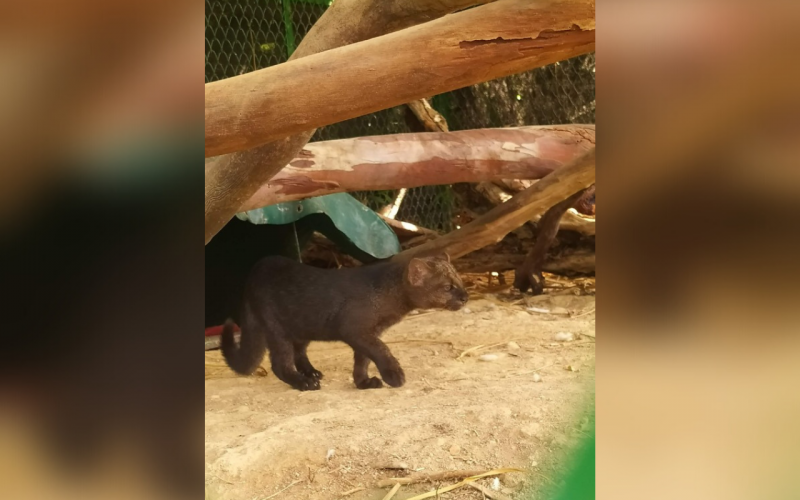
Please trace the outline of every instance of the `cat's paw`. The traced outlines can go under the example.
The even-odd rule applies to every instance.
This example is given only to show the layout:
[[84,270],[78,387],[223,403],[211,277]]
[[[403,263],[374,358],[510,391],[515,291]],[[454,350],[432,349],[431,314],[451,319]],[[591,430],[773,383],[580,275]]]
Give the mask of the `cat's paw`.
[[307,378],[311,378],[317,380],[321,380],[323,377],[323,373],[315,369],[306,370],[299,368],[298,367],[298,372],[302,375]]
[[371,377],[363,380],[355,384],[358,389],[375,389],[383,387],[383,382],[379,378],[375,377]]
[[404,385],[405,381],[405,376],[402,368],[398,367],[387,371],[381,374],[384,381],[385,382],[392,387],[400,387]]
[[295,385],[295,389],[302,391],[319,390],[320,386],[319,380],[312,378],[306,378],[301,380]]

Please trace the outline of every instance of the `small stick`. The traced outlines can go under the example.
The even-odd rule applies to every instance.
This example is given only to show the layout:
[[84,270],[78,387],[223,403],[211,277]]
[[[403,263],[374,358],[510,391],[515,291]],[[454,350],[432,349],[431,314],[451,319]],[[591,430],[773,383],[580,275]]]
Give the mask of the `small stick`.
[[523,472],[518,469],[496,469],[479,475],[468,477],[457,483],[442,488],[438,488],[423,494],[407,499],[408,500],[421,500],[433,497],[438,497],[440,493],[445,493],[465,486],[481,478],[503,474],[509,472]]
[[382,500],[391,500],[401,487],[401,483],[396,483],[393,487],[386,495]]
[[341,497],[345,497],[361,491],[363,491],[366,489],[363,487],[358,487],[353,489],[352,489],[342,493]]
[[460,359],[467,354],[485,348],[489,348],[498,346],[506,344],[511,341],[505,341],[487,345],[479,345],[468,349],[462,352],[456,359]]
[[408,316],[403,319],[407,320],[410,320],[416,318],[434,314],[439,311],[430,311],[422,313],[421,313],[414,315]]
[[294,481],[284,488],[273,494],[269,496],[264,498],[263,500],[268,500],[275,497],[284,491],[301,482],[301,480],[296,480]]
[[483,493],[484,496],[492,500],[510,500],[510,498],[500,493],[493,491],[478,484],[474,483],[469,483],[466,485]]
[[592,313],[596,311],[596,306],[588,310],[579,314],[572,316],[573,319],[576,318],[584,316]]
[[479,470],[466,470],[448,471],[426,474],[416,474],[402,478],[390,478],[379,481],[377,485],[380,488],[384,488],[398,484],[406,485],[427,482],[431,482],[456,479],[463,479],[463,478],[503,474],[507,472],[521,472],[517,469],[499,469],[492,471]]

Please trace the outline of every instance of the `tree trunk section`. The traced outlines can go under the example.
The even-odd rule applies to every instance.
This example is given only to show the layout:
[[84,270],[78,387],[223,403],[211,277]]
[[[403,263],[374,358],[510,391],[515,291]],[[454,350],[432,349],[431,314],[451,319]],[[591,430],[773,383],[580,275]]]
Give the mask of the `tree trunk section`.
[[593,51],[595,45],[594,0],[555,0],[548,2],[532,2],[528,0],[502,0],[464,11],[412,28],[205,85],[205,149],[207,157],[250,149],[309,129],[339,122],[429,96],[540,67]]

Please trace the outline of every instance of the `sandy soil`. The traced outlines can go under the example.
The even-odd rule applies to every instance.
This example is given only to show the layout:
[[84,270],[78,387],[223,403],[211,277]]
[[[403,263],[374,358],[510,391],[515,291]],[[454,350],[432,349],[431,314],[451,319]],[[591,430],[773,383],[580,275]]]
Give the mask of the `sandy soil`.
[[[510,291],[489,292],[473,279],[473,298],[464,312],[423,312],[410,316],[383,336],[406,370],[407,383],[403,388],[359,391],[351,384],[352,351],[343,344],[312,344],[308,354],[315,366],[325,374],[321,391],[300,393],[277,380],[271,372],[266,376],[238,377],[227,369],[218,351],[206,352],[206,496],[211,499],[232,500],[279,498],[302,500],[338,499],[353,489],[365,488],[346,496],[353,500],[381,500],[388,490],[375,487],[379,479],[403,476],[410,472],[382,469],[386,465],[406,464],[410,469],[428,473],[461,469],[523,468],[531,474],[512,473],[501,477],[500,492],[511,498],[548,484],[566,452],[582,434],[588,422],[587,411],[594,402],[594,294],[570,284],[525,301]],[[436,483],[403,486],[394,498],[402,500],[435,488]],[[452,499],[483,499],[482,493],[467,487],[440,496]],[[575,341],[557,343],[554,336],[560,332],[574,333]],[[548,309],[551,313],[531,311],[529,307]],[[480,359],[488,353],[497,359]]]

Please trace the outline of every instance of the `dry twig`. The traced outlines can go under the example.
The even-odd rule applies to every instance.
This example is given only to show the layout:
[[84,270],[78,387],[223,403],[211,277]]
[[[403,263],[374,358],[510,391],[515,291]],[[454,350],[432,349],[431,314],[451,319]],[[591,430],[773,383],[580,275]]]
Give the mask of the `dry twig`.
[[263,500],[268,500],[275,497],[293,486],[301,482],[303,480],[295,480],[284,488],[273,494],[269,496],[262,499]]

